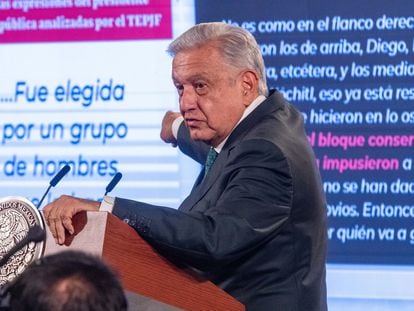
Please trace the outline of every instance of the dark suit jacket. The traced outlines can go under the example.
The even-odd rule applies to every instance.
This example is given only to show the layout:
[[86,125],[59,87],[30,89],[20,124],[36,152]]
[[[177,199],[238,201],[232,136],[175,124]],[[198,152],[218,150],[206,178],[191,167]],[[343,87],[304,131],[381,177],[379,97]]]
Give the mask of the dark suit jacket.
[[[326,310],[325,263],[326,249],[326,219],[325,200],[314,156],[305,134],[302,116],[293,106],[286,102],[278,92],[274,92],[234,129],[206,178],[193,188],[192,192],[182,203],[178,210],[117,198],[113,213],[130,224],[141,235],[161,252],[172,260],[192,267],[246,305],[247,310],[316,311]],[[183,125],[179,131],[179,146],[186,153],[200,162],[204,161],[208,148],[201,143],[192,143]]]

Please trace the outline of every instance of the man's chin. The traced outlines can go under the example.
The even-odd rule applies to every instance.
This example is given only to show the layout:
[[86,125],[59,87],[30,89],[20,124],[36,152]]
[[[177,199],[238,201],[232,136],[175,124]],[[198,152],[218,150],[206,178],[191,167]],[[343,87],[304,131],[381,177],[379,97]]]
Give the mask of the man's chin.
[[190,131],[190,136],[192,140],[197,141],[204,142],[208,144],[211,140],[210,138],[206,138],[202,136],[198,135],[196,134],[198,133],[191,133]]
[[203,139],[196,135],[191,135],[191,139],[195,141],[205,141]]

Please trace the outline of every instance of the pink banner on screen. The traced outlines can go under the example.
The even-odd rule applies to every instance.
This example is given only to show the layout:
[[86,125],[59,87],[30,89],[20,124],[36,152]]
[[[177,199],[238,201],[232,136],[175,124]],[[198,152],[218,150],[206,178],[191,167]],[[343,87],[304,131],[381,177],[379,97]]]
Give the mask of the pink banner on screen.
[[160,39],[168,39],[172,37],[171,7],[170,0],[0,0],[0,43],[41,42],[82,41],[111,40]]

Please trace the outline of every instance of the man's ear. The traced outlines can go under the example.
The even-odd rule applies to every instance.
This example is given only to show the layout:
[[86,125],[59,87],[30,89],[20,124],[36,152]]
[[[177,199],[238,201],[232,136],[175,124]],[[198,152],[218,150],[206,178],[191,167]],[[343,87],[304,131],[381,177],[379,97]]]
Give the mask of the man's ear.
[[256,72],[252,70],[247,70],[242,73],[241,78],[242,92],[243,96],[245,96],[253,99],[257,97],[258,95],[258,76]]

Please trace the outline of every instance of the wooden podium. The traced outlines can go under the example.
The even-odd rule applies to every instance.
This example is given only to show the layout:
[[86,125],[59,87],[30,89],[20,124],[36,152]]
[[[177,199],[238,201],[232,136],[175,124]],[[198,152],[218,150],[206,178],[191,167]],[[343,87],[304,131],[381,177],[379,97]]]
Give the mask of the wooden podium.
[[[209,281],[201,281],[176,266],[160,255],[129,226],[113,215],[105,212],[89,212],[76,215],[74,219],[75,234],[67,239],[65,245],[57,245],[54,240],[48,228],[44,255],[50,254],[69,249],[80,250],[100,256],[117,272],[126,291],[141,295],[166,305],[173,306],[173,310],[181,309],[188,310],[244,310],[244,306],[232,297]],[[151,308],[159,310],[164,308]]]

